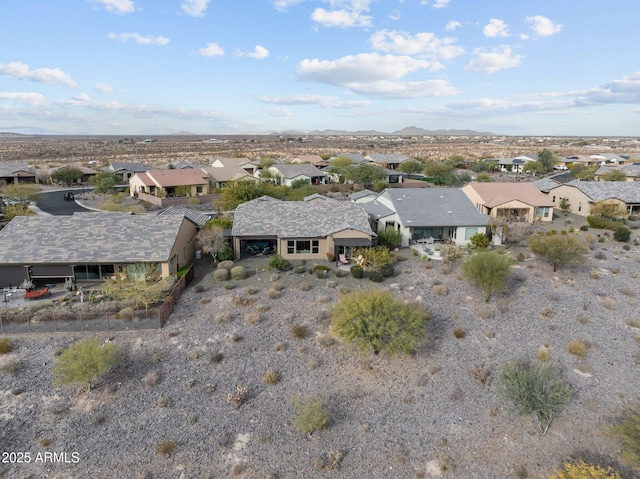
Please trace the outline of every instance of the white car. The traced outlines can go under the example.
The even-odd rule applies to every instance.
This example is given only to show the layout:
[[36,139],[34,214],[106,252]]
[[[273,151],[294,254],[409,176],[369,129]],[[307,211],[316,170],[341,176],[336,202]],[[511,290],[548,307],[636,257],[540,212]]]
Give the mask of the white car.
[[569,168],[565,165],[557,165],[553,167],[555,168],[553,169],[563,171],[569,170],[567,169]]

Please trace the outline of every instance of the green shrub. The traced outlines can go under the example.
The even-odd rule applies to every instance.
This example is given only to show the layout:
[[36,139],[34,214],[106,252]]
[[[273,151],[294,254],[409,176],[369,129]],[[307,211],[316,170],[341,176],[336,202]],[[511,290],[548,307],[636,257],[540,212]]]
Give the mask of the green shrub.
[[614,231],[619,227],[625,225],[619,221],[615,221],[605,217],[601,216],[590,215],[586,217],[590,227],[600,229],[608,229]]
[[325,265],[324,265],[319,264],[314,266],[314,271],[328,271],[331,269]]
[[378,232],[378,244],[385,247],[392,249],[400,246],[402,241],[402,233],[395,228],[388,226],[383,230]]
[[317,278],[322,279],[327,277],[328,275],[328,271],[326,270],[319,269],[314,271]]
[[368,273],[368,279],[373,282],[378,283],[383,282],[384,278],[383,274],[377,271],[372,271]]
[[272,268],[276,269],[280,271],[284,271],[291,270],[292,266],[289,260],[279,255],[275,255],[270,259],[269,266]]
[[388,265],[382,266],[379,271],[384,277],[391,277],[394,275],[395,271],[393,263]]
[[485,303],[487,302],[491,294],[495,294],[503,289],[511,272],[512,259],[507,256],[490,251],[483,251],[475,254],[466,260],[462,265],[462,274],[465,279],[478,287],[482,291]]
[[332,325],[334,333],[348,343],[352,343],[361,350],[373,350],[376,355],[381,351],[406,354],[413,352],[419,340],[426,335],[426,325],[429,315],[417,304],[405,304],[401,299],[396,299],[390,291],[380,290],[371,290],[355,292],[342,296],[332,312]]
[[558,415],[571,400],[572,394],[572,387],[561,378],[557,367],[550,361],[537,361],[529,365],[515,361],[505,364],[502,368],[498,377],[499,386],[497,391],[500,396],[513,402],[519,415],[532,414],[540,435],[545,435],[554,418]]
[[484,233],[477,233],[469,238],[470,243],[474,248],[479,249],[483,250],[488,248],[490,240],[488,236]]
[[359,279],[363,278],[364,272],[363,268],[357,265],[355,265],[350,267],[350,272],[352,277],[358,279]]
[[13,342],[10,338],[6,337],[2,338],[0,338],[0,355],[2,355],[7,354],[13,350]]
[[324,399],[317,397],[309,398],[303,401],[299,396],[292,398],[295,411],[294,424],[297,430],[302,434],[307,436],[318,430],[322,430],[328,427],[329,423],[330,413],[326,407]]
[[116,364],[118,360],[119,347],[110,342],[104,343],[92,338],[87,338],[74,343],[63,351],[56,359],[56,363],[52,371],[54,378],[54,385],[70,385],[77,384],[86,386],[87,390],[90,389],[92,381],[104,374]]
[[587,225],[583,225],[578,228],[582,231],[587,231],[589,230],[589,226]]
[[602,467],[588,464],[583,461],[579,461],[575,463],[566,462],[561,470],[549,477],[549,479],[621,479],[621,475],[610,467]]
[[234,266],[234,265],[233,261],[229,260],[225,260],[223,261],[222,261],[218,264],[217,269],[225,269],[228,271],[230,271]]
[[607,432],[618,441],[624,460],[635,468],[640,469],[640,406],[637,405],[626,408],[620,416],[615,419],[613,425],[609,428]]
[[616,241],[623,242],[628,242],[630,238],[631,234],[630,229],[625,226],[620,226],[614,230],[614,232],[613,236]]
[[246,270],[243,266],[234,266],[230,271],[231,278],[234,280],[240,280],[245,279],[247,275]]
[[569,236],[552,236],[534,235],[529,240],[529,245],[534,253],[545,258],[552,264],[554,273],[559,268],[579,264],[584,262],[587,249],[586,245],[577,238]]
[[218,269],[213,272],[213,274],[214,280],[222,282],[227,280],[229,276],[229,270],[222,268],[224,269]]
[[305,273],[306,269],[304,266],[297,266],[293,268],[293,272],[296,274],[301,274]]

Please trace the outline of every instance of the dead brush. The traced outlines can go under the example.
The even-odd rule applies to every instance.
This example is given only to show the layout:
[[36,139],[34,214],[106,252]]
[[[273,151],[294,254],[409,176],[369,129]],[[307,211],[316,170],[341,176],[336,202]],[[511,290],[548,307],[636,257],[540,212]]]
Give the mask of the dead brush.
[[490,364],[483,364],[481,365],[477,365],[469,369],[468,372],[469,376],[483,386],[487,386],[491,384],[494,376],[495,370],[494,366]]
[[239,295],[234,295],[231,300],[234,305],[239,306],[249,306],[254,305],[255,301],[254,299]]
[[314,467],[319,470],[323,470],[332,472],[336,472],[340,470],[341,464],[344,457],[344,453],[338,450],[333,450],[328,452],[317,458],[314,463]]
[[235,392],[231,393],[228,393],[227,397],[227,401],[235,407],[235,409],[240,409],[240,408],[246,400],[248,396],[248,389],[241,386],[237,386]]

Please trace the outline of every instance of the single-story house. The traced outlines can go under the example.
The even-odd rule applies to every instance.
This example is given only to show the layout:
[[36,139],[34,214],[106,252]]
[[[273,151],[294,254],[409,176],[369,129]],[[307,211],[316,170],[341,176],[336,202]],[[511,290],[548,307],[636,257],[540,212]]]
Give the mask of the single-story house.
[[402,233],[402,246],[408,246],[414,241],[422,239],[432,239],[436,241],[451,241],[457,245],[466,245],[475,233],[487,233],[489,217],[479,212],[467,197],[464,192],[456,188],[409,188],[405,189],[393,188],[384,190],[376,199],[363,205],[374,223],[374,231],[380,232],[389,227],[395,228]]
[[208,174],[212,188],[221,188],[230,183],[240,180],[248,180],[257,181],[257,179],[245,169],[239,166],[227,166],[225,167],[206,167],[202,169]]
[[268,168],[268,170],[274,179],[276,184],[290,186],[295,182],[301,180],[313,185],[326,184],[326,174],[315,166],[311,164],[274,164]]
[[99,172],[91,168],[86,167],[78,165],[66,165],[50,170],[49,174],[51,175],[61,169],[66,168],[72,168],[77,170],[81,172],[82,176],[77,181],[77,183],[85,183],[89,181],[89,179],[98,174]]
[[134,174],[146,172],[150,168],[138,162],[114,162],[107,167],[103,168],[104,171],[108,171],[112,173],[116,174],[122,177],[125,183],[129,181],[129,180]]
[[76,281],[91,281],[109,278],[118,273],[138,277],[153,271],[163,277],[176,274],[179,269],[190,261],[195,251],[196,225],[183,216],[175,215],[131,215],[115,213],[77,213],[71,216],[16,216],[0,233],[0,287],[18,286],[24,279],[30,279],[40,285],[72,278]]
[[338,257],[352,247],[370,246],[375,235],[370,226],[368,214],[360,206],[351,202],[328,199],[324,201],[283,201],[268,197],[263,197],[238,205],[235,211],[232,233],[236,258],[259,251],[274,252],[290,260],[320,260],[327,259],[328,254]]
[[330,164],[321,157],[322,156],[316,155],[301,155],[295,157],[291,159],[290,163],[295,164],[308,163],[320,168],[327,166]]
[[410,159],[408,156],[400,154],[380,154],[372,153],[365,156],[364,158],[371,162],[392,170],[395,170],[402,163]]
[[160,170],[150,170],[144,173],[137,173],[131,177],[129,181],[130,189],[130,195],[134,196],[139,192],[158,197],[189,196],[199,196],[209,194],[209,174],[203,169],[164,169]]
[[241,168],[251,175],[253,175],[258,169],[258,164],[249,159],[244,157],[234,157],[228,158],[217,158],[212,162],[211,167],[216,168],[228,168],[232,167],[237,168]]
[[595,173],[593,178],[597,181],[606,180],[608,173],[620,171],[625,175],[626,181],[640,181],[640,162],[635,162],[622,166],[619,164],[613,163],[601,165]]
[[26,183],[39,183],[36,171],[29,168],[27,162],[0,162],[0,186],[9,184]]
[[569,167],[575,164],[581,164],[587,166],[599,165],[602,161],[602,159],[597,158],[593,156],[583,155],[572,155],[567,157],[559,159],[563,163]]
[[551,189],[555,187],[569,182],[575,180],[575,178],[571,172],[563,172],[543,178],[532,183],[537,189],[543,193],[548,193]]
[[493,182],[472,182],[460,188],[480,212],[491,217],[505,220],[532,223],[536,221],[552,221],[554,203],[531,183]]
[[513,158],[502,158],[498,159],[498,163],[500,166],[500,171],[505,172],[522,173],[524,165],[528,162],[533,161],[537,161],[538,159],[537,155],[523,155]]
[[339,154],[332,157],[327,160],[330,165],[335,159],[340,158],[349,158],[352,162],[352,164],[357,165],[365,163],[370,163],[371,161],[365,158],[363,155],[355,153],[342,153],[344,154]]
[[569,211],[578,215],[585,216],[591,215],[591,205],[604,201],[616,203],[627,210],[629,214],[640,215],[640,182],[583,181],[575,180],[568,183],[557,186],[549,190],[547,194],[553,203],[557,205],[561,199],[566,198],[569,202],[571,207]]
[[349,199],[354,202],[360,204],[366,203],[373,200],[377,197],[379,193],[370,190],[365,188],[356,192],[349,194]]

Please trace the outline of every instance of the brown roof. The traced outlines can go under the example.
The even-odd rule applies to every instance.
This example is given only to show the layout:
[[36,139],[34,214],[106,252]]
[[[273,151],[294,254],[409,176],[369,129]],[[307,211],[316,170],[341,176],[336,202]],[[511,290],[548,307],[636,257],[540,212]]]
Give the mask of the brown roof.
[[145,186],[155,186],[155,184],[152,179],[148,176],[146,172],[144,173],[136,173],[134,176],[139,178]]
[[521,183],[501,182],[497,183],[491,182],[472,182],[467,185],[474,189],[482,199],[486,207],[491,208],[516,200],[535,207],[553,207],[554,203],[545,195],[538,190],[532,183]]
[[220,182],[231,181],[235,181],[241,179],[255,179],[252,175],[242,168],[234,166],[227,166],[223,167],[209,167],[203,168],[213,180]]
[[163,187],[170,187],[188,185],[200,185],[208,183],[208,175],[203,169],[167,169],[163,170],[150,170],[145,173],[153,180],[156,185]]

